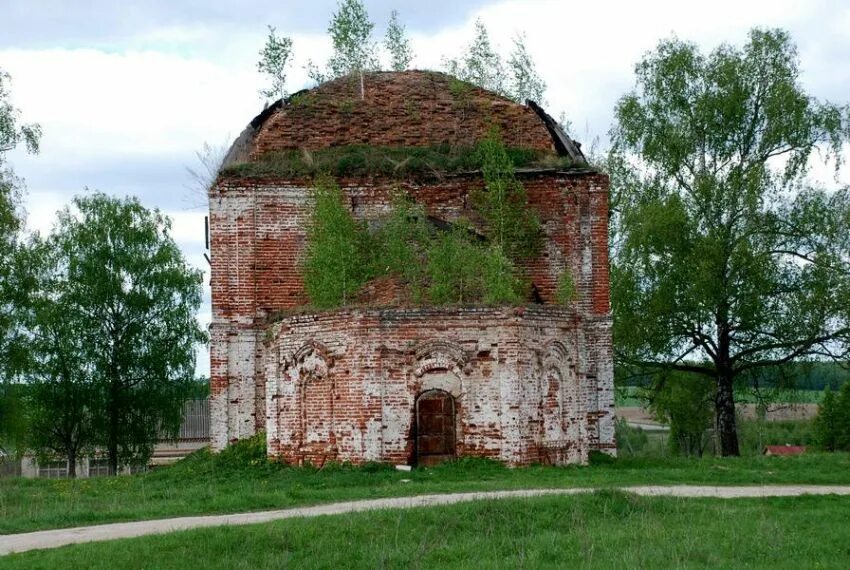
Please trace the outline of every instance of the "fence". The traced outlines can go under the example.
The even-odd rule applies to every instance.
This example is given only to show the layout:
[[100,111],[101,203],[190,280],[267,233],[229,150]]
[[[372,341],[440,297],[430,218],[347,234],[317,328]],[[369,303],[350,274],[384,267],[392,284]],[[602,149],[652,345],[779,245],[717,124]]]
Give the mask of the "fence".
[[185,400],[183,407],[183,418],[178,437],[179,441],[191,441],[208,440],[210,436],[210,424],[209,399],[203,399]]
[[9,476],[21,476],[21,461],[17,458],[9,456],[4,457],[0,456],[0,477]]

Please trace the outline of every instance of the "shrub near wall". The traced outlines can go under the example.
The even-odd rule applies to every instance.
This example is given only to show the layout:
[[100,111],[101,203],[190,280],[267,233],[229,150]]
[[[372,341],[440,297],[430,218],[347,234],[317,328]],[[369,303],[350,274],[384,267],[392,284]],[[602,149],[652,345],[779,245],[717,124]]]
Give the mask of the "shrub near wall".
[[[355,221],[336,182],[328,175],[318,176],[312,193],[315,203],[307,236],[307,247],[303,268],[305,287],[312,305],[318,308],[340,307],[353,302],[359,289],[371,279],[387,275],[400,277],[407,289],[407,297],[416,304],[426,301],[434,305],[482,303],[487,305],[518,304],[529,298],[530,284],[518,269],[515,261],[540,254],[542,233],[539,220],[529,206],[523,185],[516,179],[512,159],[496,133],[492,134],[479,145],[478,160],[481,165],[485,188],[472,195],[476,209],[484,221],[483,235],[466,219],[457,220],[449,229],[429,225],[424,208],[402,194],[395,197],[391,213],[379,221],[377,230],[370,233],[364,224]],[[571,278],[566,274],[561,278],[568,288],[573,286]],[[559,296],[559,302],[569,303],[571,292]]]

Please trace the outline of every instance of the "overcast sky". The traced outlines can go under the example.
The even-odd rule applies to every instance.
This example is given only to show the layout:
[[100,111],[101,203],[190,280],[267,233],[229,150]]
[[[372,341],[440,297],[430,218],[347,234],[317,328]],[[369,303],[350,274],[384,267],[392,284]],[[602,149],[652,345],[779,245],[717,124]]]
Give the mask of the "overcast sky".
[[[288,88],[292,92],[309,85],[303,67],[308,58],[323,63],[331,49],[325,32],[336,0],[243,0],[236,2],[209,0],[0,0],[0,67],[11,74],[14,103],[23,111],[25,121],[39,121],[44,131],[41,153],[33,158],[17,151],[9,157],[18,175],[26,178],[28,227],[47,232],[59,208],[88,187],[117,195],[136,194],[146,206],[159,208],[174,218],[175,234],[190,262],[207,270],[203,255],[203,206],[189,188],[192,181],[185,168],[199,165],[194,155],[206,142],[218,147],[228,143],[264,105],[257,92],[263,84],[255,66],[269,23],[294,39],[295,59]],[[741,44],[752,26],[788,28],[799,47],[805,87],[818,98],[841,102],[850,100],[850,7],[848,0],[715,0],[711,2],[664,1],[548,0],[496,1],[480,0],[365,1],[380,37],[392,9],[398,9],[414,45],[414,68],[439,68],[443,56],[456,56],[471,39],[475,20],[481,17],[501,51],[507,55],[514,35],[525,31],[528,47],[548,85],[547,108],[554,117],[564,112],[573,125],[575,137],[586,144],[608,132],[616,99],[633,86],[633,67],[642,54],[670,35],[697,42],[707,51],[721,42]],[[207,353],[200,352],[198,373],[208,373]],[[208,301],[200,318],[206,324],[210,318]]]

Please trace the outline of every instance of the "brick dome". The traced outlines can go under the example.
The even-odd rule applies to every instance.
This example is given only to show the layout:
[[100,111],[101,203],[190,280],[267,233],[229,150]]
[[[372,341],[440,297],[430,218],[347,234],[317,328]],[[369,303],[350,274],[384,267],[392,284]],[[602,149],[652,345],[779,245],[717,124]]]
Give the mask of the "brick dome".
[[444,145],[463,147],[474,146],[494,125],[499,129],[506,146],[531,149],[545,153],[570,157],[583,163],[584,159],[577,145],[563,133],[555,121],[533,102],[523,105],[442,73],[427,71],[371,72],[364,76],[365,94],[361,96],[359,76],[348,76],[331,81],[309,90],[303,90],[273,104],[255,117],[232,146],[225,160],[225,166],[254,161],[268,153],[292,150],[313,150],[352,145],[365,145],[379,147],[430,147]]

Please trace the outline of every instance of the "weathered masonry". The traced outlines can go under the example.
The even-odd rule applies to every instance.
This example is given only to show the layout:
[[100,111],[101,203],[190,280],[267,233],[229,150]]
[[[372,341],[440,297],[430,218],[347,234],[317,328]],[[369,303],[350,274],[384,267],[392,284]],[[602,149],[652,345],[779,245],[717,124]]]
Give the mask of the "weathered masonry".
[[[213,317],[211,327],[211,438],[214,449],[265,430],[269,455],[288,462],[367,461],[426,464],[461,455],[489,457],[511,464],[584,462],[593,448],[614,454],[613,381],[608,270],[608,177],[587,166],[579,148],[536,104],[520,105],[435,72],[367,73],[362,99],[359,82],[339,79],[276,103],[254,119],[234,144],[210,197]],[[571,166],[523,168],[517,171],[544,229],[543,253],[522,267],[533,284],[533,295],[523,307],[422,307],[398,302],[390,282],[367,285],[358,306],[320,312],[308,310],[300,267],[311,206],[309,177],[256,167],[281,152],[314,153],[358,144],[374,148],[471,147],[495,125],[507,146],[571,159]],[[336,177],[356,218],[372,223],[390,210],[394,193],[403,190],[439,221],[450,224],[463,216],[474,220],[469,192],[484,186],[481,174],[475,171],[406,178],[377,174]],[[577,289],[575,301],[566,307],[554,303],[557,279],[567,269]]]

